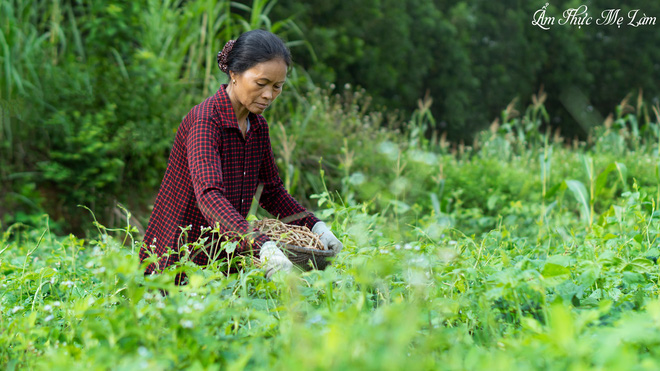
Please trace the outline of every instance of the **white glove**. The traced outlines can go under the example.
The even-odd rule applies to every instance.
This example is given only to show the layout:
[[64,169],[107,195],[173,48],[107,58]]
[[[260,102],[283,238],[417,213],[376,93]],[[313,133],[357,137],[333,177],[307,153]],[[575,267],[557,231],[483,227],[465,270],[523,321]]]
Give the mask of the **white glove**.
[[262,245],[259,254],[259,259],[266,272],[266,278],[270,279],[272,275],[279,271],[288,272],[292,271],[293,265],[291,262],[279,248],[274,241],[268,241]]
[[343,247],[342,243],[338,240],[332,232],[327,226],[324,222],[318,222],[312,227],[312,232],[319,235],[319,237],[325,248],[334,251],[335,253],[339,253]]

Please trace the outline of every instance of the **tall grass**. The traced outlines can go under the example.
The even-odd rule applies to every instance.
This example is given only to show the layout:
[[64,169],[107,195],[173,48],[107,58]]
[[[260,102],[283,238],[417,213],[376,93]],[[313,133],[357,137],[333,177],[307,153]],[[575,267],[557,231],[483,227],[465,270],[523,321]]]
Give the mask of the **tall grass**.
[[[56,18],[53,22],[52,32],[47,21],[43,21],[43,17],[48,17],[49,9],[46,1],[9,0],[0,4],[0,72],[0,117],[2,121],[2,126],[0,132],[0,141],[3,157],[14,163],[17,159],[16,147],[20,147],[19,120],[24,120],[25,109],[29,106],[43,107],[44,103],[41,92],[43,88],[40,77],[45,59],[57,39]],[[8,169],[4,167],[0,176],[6,177]],[[33,98],[28,100],[28,96]]]
[[[215,56],[228,40],[236,38],[239,34],[254,29],[266,29],[282,36],[301,37],[302,35],[293,21],[289,19],[272,23],[268,16],[276,2],[271,0],[255,0],[251,7],[240,3],[220,0],[201,0],[193,1],[171,0],[161,1],[149,0],[144,16],[144,34],[141,44],[143,57],[154,57],[159,59],[159,63],[172,64],[176,70],[181,72],[180,79],[182,84],[197,84],[201,81],[201,96],[208,96],[225,78],[218,72]],[[302,40],[288,40],[289,47],[304,44]]]

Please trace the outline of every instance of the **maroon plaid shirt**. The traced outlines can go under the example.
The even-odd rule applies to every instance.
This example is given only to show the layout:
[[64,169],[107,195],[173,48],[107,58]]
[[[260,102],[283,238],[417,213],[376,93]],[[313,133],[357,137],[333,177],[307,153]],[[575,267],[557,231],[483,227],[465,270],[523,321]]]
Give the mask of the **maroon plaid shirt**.
[[[222,239],[240,241],[237,252],[257,251],[269,238],[263,234],[251,233],[249,238],[241,238],[252,232],[246,218],[259,182],[264,185],[259,204],[272,215],[282,218],[306,211],[285,189],[278,173],[270,143],[267,121],[260,115],[249,113],[250,129],[243,139],[228,95],[224,84],[215,94],[193,108],[184,119],[177,132],[165,174],[153,209],[140,253],[140,261],[144,260],[153,252],[160,257],[158,264],[150,264],[146,270],[147,274],[159,271],[179,260],[183,252],[180,248],[188,242],[195,242],[201,237],[208,237],[208,244],[212,239],[209,231],[201,235],[202,228],[218,226]],[[206,245],[209,249],[189,251],[193,261],[204,266],[218,253],[218,247]],[[311,227],[319,220],[311,214],[291,223]],[[173,253],[166,254],[170,247]],[[213,239],[218,242],[218,235]]]

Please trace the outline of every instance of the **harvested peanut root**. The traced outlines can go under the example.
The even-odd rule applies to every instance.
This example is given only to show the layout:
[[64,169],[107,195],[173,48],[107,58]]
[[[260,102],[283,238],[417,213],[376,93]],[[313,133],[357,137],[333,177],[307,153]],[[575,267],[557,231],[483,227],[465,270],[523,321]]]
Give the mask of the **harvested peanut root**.
[[310,231],[309,228],[303,226],[289,225],[275,219],[265,219],[254,222],[254,226],[261,232],[265,234],[270,238],[275,241],[297,246],[321,250],[325,250],[323,244],[320,240],[318,235]]

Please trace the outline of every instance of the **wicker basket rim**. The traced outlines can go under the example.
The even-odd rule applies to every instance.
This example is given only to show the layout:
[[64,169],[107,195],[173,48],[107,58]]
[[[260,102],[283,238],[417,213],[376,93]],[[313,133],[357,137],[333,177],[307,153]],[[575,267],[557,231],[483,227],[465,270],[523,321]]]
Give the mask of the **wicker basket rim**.
[[331,257],[336,255],[336,252],[332,250],[321,250],[310,248],[303,247],[295,245],[285,244],[287,243],[280,243],[284,248],[292,252],[301,253],[323,257]]

